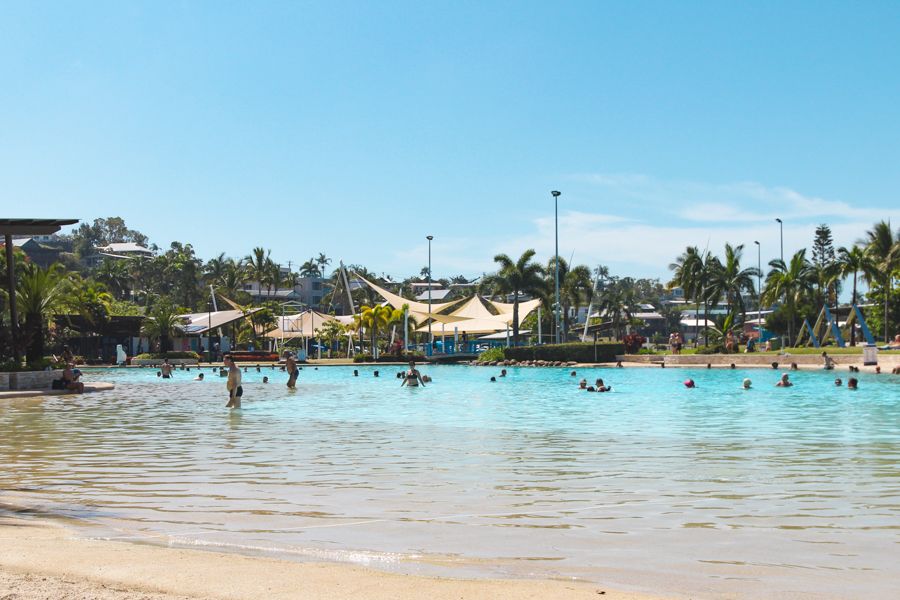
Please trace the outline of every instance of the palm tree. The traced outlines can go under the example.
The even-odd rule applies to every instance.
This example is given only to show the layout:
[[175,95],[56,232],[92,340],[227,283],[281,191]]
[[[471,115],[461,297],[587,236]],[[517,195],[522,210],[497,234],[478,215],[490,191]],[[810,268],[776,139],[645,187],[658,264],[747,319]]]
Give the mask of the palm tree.
[[373,356],[374,360],[378,358],[377,345],[377,336],[379,331],[387,327],[390,321],[393,311],[386,306],[376,304],[372,306],[364,305],[360,308],[360,313],[354,316],[354,320],[357,330],[364,328],[369,332]]
[[515,262],[507,254],[499,254],[494,257],[494,261],[500,265],[499,271],[488,279],[494,286],[495,290],[501,293],[513,295],[513,316],[512,327],[514,340],[518,340],[519,328],[519,294],[536,295],[541,295],[544,289],[543,268],[531,259],[536,255],[534,249],[527,249]]
[[327,258],[325,254],[320,252],[318,256],[314,260],[318,268],[320,278],[323,277],[327,266],[333,261],[329,258]]
[[[853,278],[853,283],[851,301],[851,305],[855,306],[857,303],[857,281],[858,273],[863,272],[871,272],[869,257],[865,251],[861,246],[855,245],[848,249],[842,246],[838,250],[838,260],[837,264],[841,277],[846,277],[852,274]],[[852,327],[850,333],[850,340],[851,346],[856,346],[855,327]]]
[[114,297],[121,299],[125,298],[129,289],[131,281],[131,277],[128,271],[127,261],[116,259],[105,258],[95,272],[93,277],[99,282],[105,284],[112,293]]
[[789,264],[785,264],[780,258],[769,262],[771,269],[767,276],[765,288],[762,297],[763,301],[771,304],[783,298],[785,303],[784,307],[788,320],[788,346],[793,342],[793,329],[797,305],[803,302],[813,291],[815,283],[815,272],[813,267],[806,257],[806,249],[801,249],[792,256]]
[[600,296],[598,304],[598,312],[601,316],[601,323],[604,316],[610,319],[613,335],[617,340],[622,338],[622,328],[624,324],[631,321],[633,313],[633,308],[637,303],[633,281],[629,278],[622,279],[612,278],[604,288]]
[[224,265],[222,273],[214,283],[218,293],[223,296],[232,300],[235,300],[238,294],[242,289],[245,273],[240,264],[229,258]]
[[168,351],[170,338],[174,337],[181,331],[177,308],[169,298],[160,298],[155,304],[144,321],[141,328],[141,334],[152,340],[159,340],[160,346],[160,352],[164,353]]
[[44,323],[61,303],[68,279],[67,275],[61,265],[56,264],[44,269],[32,263],[24,264],[16,289],[17,308],[24,321],[23,333],[27,342],[26,358],[27,362],[38,361],[44,356]]
[[299,273],[301,277],[317,277],[322,276],[318,265],[314,259],[310,259],[303,263],[299,268]]
[[733,247],[726,242],[724,262],[716,261],[716,265],[711,274],[709,301],[715,300],[724,297],[731,310],[732,314],[740,313],[742,321],[746,320],[746,309],[743,297],[744,293],[754,294],[754,279],[758,274],[756,267],[741,269],[740,262],[744,245]]
[[226,257],[224,252],[208,261],[204,267],[205,280],[209,283],[213,284],[222,278],[228,266],[229,261],[233,261],[229,258]]
[[706,279],[708,259],[708,252],[701,253],[696,246],[689,246],[669,267],[673,272],[673,277],[668,284],[669,289],[682,287],[685,299],[697,302],[701,300],[704,302],[704,312],[705,318],[707,313],[706,304]]
[[271,291],[271,272],[270,268],[272,263],[270,249],[268,251],[261,247],[255,247],[250,255],[246,256],[244,260],[244,268],[247,279],[258,283],[261,292],[263,285],[268,285]]
[[881,221],[873,226],[872,230],[866,232],[866,238],[861,242],[865,244],[865,252],[870,263],[866,273],[867,280],[871,283],[877,283],[881,288],[884,294],[884,326],[885,342],[890,342],[889,311],[889,299],[891,294],[893,280],[900,268],[900,230],[895,238],[889,221]]
[[[571,268],[565,263],[564,259],[560,259],[560,298],[563,314],[563,341],[568,340],[570,314],[572,307],[577,311],[582,302],[590,298],[593,288],[590,269],[582,264]],[[553,272],[553,258],[547,268],[548,273]]]

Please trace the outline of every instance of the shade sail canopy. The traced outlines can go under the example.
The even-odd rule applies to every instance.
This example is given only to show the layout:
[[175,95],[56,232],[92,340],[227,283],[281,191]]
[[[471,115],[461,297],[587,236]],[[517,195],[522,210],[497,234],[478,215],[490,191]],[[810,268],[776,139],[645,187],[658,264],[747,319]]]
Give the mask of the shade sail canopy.
[[484,318],[491,319],[499,317],[488,310],[484,303],[478,295],[474,295],[467,300],[460,306],[450,313],[451,316],[462,317],[468,319],[480,319]]
[[[540,306],[542,300],[538,299],[533,299],[531,300],[519,302],[519,317],[520,321]],[[487,301],[501,314],[508,314],[511,320],[514,309],[514,303],[505,303],[494,301]]]
[[198,335],[206,333],[211,329],[219,328],[244,318],[260,310],[260,308],[255,308],[245,312],[240,310],[230,310],[196,313],[178,315],[182,322],[182,330],[187,334],[194,335]]
[[[464,319],[457,322],[447,324],[442,328],[442,324],[432,324],[432,332],[437,338],[443,330],[445,335],[453,335],[454,329],[460,333],[475,334],[488,334],[506,330],[510,325],[506,322],[493,318],[495,319]],[[416,331],[420,333],[428,333],[428,325],[417,327]]]
[[315,331],[323,326],[326,322],[335,321],[344,324],[352,322],[352,317],[337,317],[312,310],[307,310],[300,313],[276,318],[277,325],[275,329],[266,333],[264,337],[279,339],[311,338],[316,336]]
[[382,296],[393,308],[400,309],[404,305],[408,305],[410,311],[414,311],[420,313],[438,312],[457,303],[456,302],[434,303],[433,301],[430,312],[428,302],[419,302],[404,298],[385,289],[363,278],[355,273],[355,277],[363,281]]
[[[499,332],[483,336],[476,338],[479,340],[502,340],[506,339],[507,335],[506,331]],[[531,333],[531,330],[519,330],[519,337],[521,337]],[[513,336],[512,331],[510,330],[508,335],[511,339]]]

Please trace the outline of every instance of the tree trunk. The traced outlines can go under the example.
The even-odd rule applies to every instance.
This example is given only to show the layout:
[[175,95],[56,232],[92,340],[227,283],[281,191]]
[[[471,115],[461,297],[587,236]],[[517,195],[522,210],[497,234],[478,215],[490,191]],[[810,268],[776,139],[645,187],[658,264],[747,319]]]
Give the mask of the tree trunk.
[[[856,305],[857,283],[857,276],[854,270],[853,287],[852,299],[851,306],[851,310],[857,310],[854,308]],[[850,334],[850,343],[851,347],[855,347],[856,343],[855,328],[856,330],[855,324],[851,327]]]
[[513,322],[513,343],[515,344],[518,339],[519,331],[519,312],[518,310],[519,306],[518,291],[514,295]]
[[25,329],[27,333],[28,343],[26,354],[26,362],[39,361],[43,356],[44,350],[43,322],[40,314],[27,314],[25,317]]

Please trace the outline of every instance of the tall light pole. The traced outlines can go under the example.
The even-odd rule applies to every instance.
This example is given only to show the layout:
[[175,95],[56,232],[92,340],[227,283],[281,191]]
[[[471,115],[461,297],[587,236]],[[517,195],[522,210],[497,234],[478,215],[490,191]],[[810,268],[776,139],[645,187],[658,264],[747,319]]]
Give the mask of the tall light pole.
[[[783,221],[779,218],[774,219],[778,222],[780,231],[780,255],[782,264],[786,272],[787,267],[784,262],[783,239]],[[781,341],[782,352],[784,352],[785,345],[784,341],[784,337],[782,334]],[[789,320],[789,333],[792,326]]]
[[555,343],[560,344],[560,300],[559,277],[559,264],[558,241],[558,198],[562,193],[558,191],[550,191],[554,198],[555,210]]
[[774,219],[779,223],[780,233],[780,256],[783,263],[784,260],[783,236],[783,221],[779,218]]
[[432,235],[427,235],[428,245],[428,273],[427,277],[428,291],[428,331],[429,345],[427,355],[431,356],[433,347],[432,324],[431,313],[432,309],[431,272],[431,243],[433,239]]
[[761,318],[761,249],[761,245],[759,241],[754,241],[754,244],[757,245],[758,251],[758,315],[757,322],[758,334],[757,345],[761,340],[762,331]]

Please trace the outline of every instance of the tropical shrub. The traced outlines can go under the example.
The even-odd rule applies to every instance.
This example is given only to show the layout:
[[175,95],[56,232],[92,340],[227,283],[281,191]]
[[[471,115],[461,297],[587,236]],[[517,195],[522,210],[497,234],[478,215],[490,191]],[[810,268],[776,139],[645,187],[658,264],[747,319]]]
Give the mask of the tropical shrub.
[[500,361],[506,359],[505,350],[503,347],[493,347],[479,354],[477,360],[480,362],[485,362]]
[[[523,346],[512,347],[504,349],[506,359],[525,360],[571,361],[582,362],[595,362],[595,345],[591,343],[578,342],[553,345]],[[614,362],[617,355],[624,354],[625,346],[621,343],[596,343],[596,362]]]

